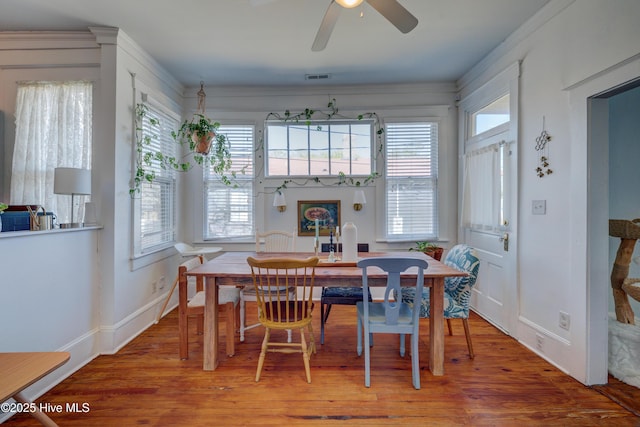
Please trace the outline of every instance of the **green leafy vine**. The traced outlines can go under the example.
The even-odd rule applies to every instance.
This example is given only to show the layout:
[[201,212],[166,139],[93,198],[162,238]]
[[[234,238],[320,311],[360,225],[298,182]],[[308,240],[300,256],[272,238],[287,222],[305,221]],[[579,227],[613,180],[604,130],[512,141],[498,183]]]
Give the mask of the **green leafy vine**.
[[[210,166],[224,184],[231,186],[236,175],[236,171],[229,171],[232,164],[227,137],[217,132],[220,125],[218,122],[213,122],[201,114],[195,114],[191,121],[186,120],[177,131],[172,131],[171,135],[174,141],[181,146],[188,146],[188,152],[180,157],[168,156],[160,150],[154,148],[152,144],[154,136],[147,135],[143,131],[146,119],[148,125],[156,129],[161,125],[158,119],[150,116],[148,106],[143,103],[137,103],[135,110],[135,141],[136,157],[135,172],[129,192],[132,197],[141,192],[142,183],[153,183],[156,178],[156,174],[153,166],[157,165],[164,170],[172,170],[178,172],[186,172],[192,169],[195,164],[202,166]],[[206,154],[196,153],[196,143],[191,137],[193,133],[200,137],[210,132],[213,133],[212,145],[210,151]]]
[[[325,111],[307,108],[295,114],[289,110],[285,110],[282,114],[273,112],[268,113],[265,120],[279,120],[285,122],[302,122],[309,127],[314,120],[320,120],[327,121],[335,118],[350,119],[350,117],[343,116],[339,114],[339,109],[335,98],[331,98],[327,105],[327,110]],[[309,183],[313,183],[325,186],[354,186],[358,187],[367,185],[381,176],[377,172],[373,172],[361,180],[355,179],[347,175],[342,171],[338,173],[337,182],[335,177],[331,177],[331,183],[324,183],[318,176],[301,180],[288,179],[275,189],[273,193],[280,193],[291,184],[298,186],[304,186]],[[375,112],[367,112],[356,116],[356,120],[373,119],[377,143],[376,154],[376,159],[384,153],[384,129],[378,116]],[[260,144],[260,148],[264,148],[264,143],[261,138]],[[319,124],[316,130],[321,130],[323,126]]]

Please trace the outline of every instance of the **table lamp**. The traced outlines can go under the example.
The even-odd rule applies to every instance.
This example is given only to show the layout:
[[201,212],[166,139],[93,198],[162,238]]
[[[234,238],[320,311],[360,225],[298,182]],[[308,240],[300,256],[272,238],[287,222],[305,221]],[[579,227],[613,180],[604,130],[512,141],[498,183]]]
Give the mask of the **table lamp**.
[[91,171],[86,169],[60,167],[54,170],[54,193],[64,195],[72,195],[71,206],[71,222],[68,224],[60,224],[60,228],[76,228],[82,225],[74,222],[74,195],[91,195]]

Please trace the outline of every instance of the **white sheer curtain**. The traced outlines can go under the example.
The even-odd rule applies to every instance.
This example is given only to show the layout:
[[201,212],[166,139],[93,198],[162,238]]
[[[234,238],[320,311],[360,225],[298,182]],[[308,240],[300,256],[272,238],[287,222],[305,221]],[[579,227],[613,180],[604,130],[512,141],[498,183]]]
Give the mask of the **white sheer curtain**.
[[[58,166],[91,169],[92,116],[92,82],[75,81],[73,82],[24,82],[18,84],[16,104],[16,131],[12,167],[10,204],[37,204],[56,214],[59,222],[70,222],[71,196],[61,195],[54,195],[54,169]],[[88,196],[79,196],[74,199],[80,207],[84,206],[84,202],[89,200]]]
[[465,154],[465,172],[463,188],[462,217],[462,227],[491,231],[498,231],[500,224],[501,194],[500,153],[501,147],[498,143],[491,146]]

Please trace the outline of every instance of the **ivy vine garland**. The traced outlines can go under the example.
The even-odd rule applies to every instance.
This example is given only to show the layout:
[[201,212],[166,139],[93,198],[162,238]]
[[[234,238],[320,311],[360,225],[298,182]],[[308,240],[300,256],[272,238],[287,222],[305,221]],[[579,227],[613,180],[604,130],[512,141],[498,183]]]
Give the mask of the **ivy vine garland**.
[[[283,114],[276,113],[272,112],[267,115],[265,121],[276,119],[285,122],[302,122],[309,126],[311,125],[315,114],[315,120],[322,120],[327,121],[333,118],[338,118],[349,119],[349,117],[339,115],[336,99],[332,98],[327,105],[328,111],[315,110],[307,108],[297,114],[292,114],[290,110],[285,110]],[[361,181],[348,176],[343,172],[339,172],[337,178],[337,182],[329,184],[323,183],[319,176],[302,180],[284,180],[282,184],[275,189],[273,193],[279,193],[290,184],[298,186],[303,186],[310,182],[326,186],[354,186],[358,187],[370,183],[381,176],[377,172],[373,172]],[[382,154],[384,149],[383,134],[384,136],[384,129],[378,116],[374,111],[357,115],[357,120],[370,119],[374,119],[374,127],[377,141],[376,158]],[[264,147],[262,138],[259,146]],[[316,130],[321,130],[322,126],[318,125]],[[331,177],[332,183],[335,178]]]
[[[179,130],[171,133],[175,142],[181,145],[188,144],[189,149],[188,153],[180,157],[168,156],[161,151],[152,149],[152,136],[144,135],[143,128],[145,119],[151,127],[157,127],[161,124],[158,119],[150,116],[148,106],[143,103],[137,103],[135,110],[135,141],[136,157],[135,172],[129,193],[132,197],[141,192],[141,187],[144,182],[151,183],[157,178],[152,166],[156,163],[163,169],[185,172],[190,170],[194,165],[186,158],[192,158],[195,163],[199,165],[213,166],[214,171],[225,185],[238,187],[234,179],[237,173],[230,170],[232,164],[229,147],[229,143],[225,136],[216,132],[214,144],[209,155],[200,154],[195,152],[193,142],[188,138],[190,127],[194,122],[185,121]],[[322,120],[327,121],[333,118],[340,118],[349,119],[349,117],[339,115],[339,110],[334,97],[327,104],[328,111],[315,110],[308,108],[293,115],[289,109],[282,114],[272,112],[267,114],[266,120],[280,120],[284,122],[304,122],[307,126],[311,125],[313,120]],[[290,185],[303,186],[310,182],[326,186],[360,186],[367,185],[381,176],[377,172],[373,172],[361,180],[349,177],[343,172],[339,172],[337,177],[328,177],[332,183],[324,183],[318,176],[301,180],[288,179],[275,189],[273,193],[280,192]],[[383,137],[384,129],[378,116],[374,111],[357,115],[356,120],[373,119],[377,143],[376,158],[382,154],[384,149]],[[197,115],[196,120],[199,122],[206,118],[202,115]],[[211,124],[216,131],[220,125],[216,122]],[[256,151],[264,146],[263,137]],[[245,167],[240,171],[244,174]],[[323,125],[318,125],[320,131]]]

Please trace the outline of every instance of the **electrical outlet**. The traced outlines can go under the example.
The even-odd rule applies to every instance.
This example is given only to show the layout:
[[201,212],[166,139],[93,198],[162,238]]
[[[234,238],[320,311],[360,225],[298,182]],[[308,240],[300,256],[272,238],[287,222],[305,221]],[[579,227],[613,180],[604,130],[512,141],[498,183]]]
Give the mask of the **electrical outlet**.
[[161,276],[158,280],[158,286],[161,291],[164,290],[166,284],[166,280],[165,276]]
[[545,215],[546,213],[546,200],[533,200],[532,203],[532,214],[537,215]]
[[568,330],[570,329],[570,316],[568,313],[560,311],[559,314],[559,327],[563,329]]
[[544,344],[545,340],[544,336],[540,334],[536,334],[536,343],[535,345],[537,350],[541,352],[544,352]]

